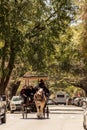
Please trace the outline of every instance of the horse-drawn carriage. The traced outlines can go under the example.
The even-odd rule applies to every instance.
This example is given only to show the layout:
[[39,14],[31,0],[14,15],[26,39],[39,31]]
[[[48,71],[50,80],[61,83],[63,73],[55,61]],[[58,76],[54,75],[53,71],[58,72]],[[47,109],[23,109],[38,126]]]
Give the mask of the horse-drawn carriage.
[[[24,100],[25,100],[23,104],[22,105],[22,114],[23,118],[27,118],[28,113],[32,112],[36,112],[37,114],[37,118],[47,118],[45,117],[49,118],[49,109],[47,104],[48,96],[46,95],[46,91],[45,93],[43,88],[39,88],[39,82],[43,80],[46,82],[48,79],[48,77],[46,76],[24,76],[23,78],[25,81],[25,86],[28,86],[28,88],[25,89],[25,88],[22,89],[24,89],[26,90],[28,95],[26,96]],[[36,82],[37,80],[38,84],[38,85],[34,87],[30,85],[30,82]]]

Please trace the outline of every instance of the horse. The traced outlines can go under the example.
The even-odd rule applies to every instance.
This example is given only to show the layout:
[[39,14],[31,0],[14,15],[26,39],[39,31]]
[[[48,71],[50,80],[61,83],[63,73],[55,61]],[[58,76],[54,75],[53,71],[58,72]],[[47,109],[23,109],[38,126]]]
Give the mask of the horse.
[[45,115],[43,114],[45,114],[44,111],[47,99],[42,88],[40,88],[34,95],[34,99],[37,111],[37,117],[40,118],[44,118]]

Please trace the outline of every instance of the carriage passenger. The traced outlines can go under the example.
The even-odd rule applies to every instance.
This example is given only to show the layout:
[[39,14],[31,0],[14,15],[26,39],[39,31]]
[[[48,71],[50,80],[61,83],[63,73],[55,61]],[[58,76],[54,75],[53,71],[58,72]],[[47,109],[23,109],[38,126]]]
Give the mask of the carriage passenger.
[[27,86],[25,84],[20,92],[20,94],[24,101],[24,104],[26,104],[27,100],[27,95],[26,90]]
[[27,104],[27,101],[29,101],[33,102],[34,98],[34,93],[35,95],[36,91],[33,87],[34,86],[23,86],[23,88],[20,93],[20,94],[23,98],[24,100],[24,104]]
[[33,87],[32,85],[28,87],[28,91],[27,92],[30,99],[32,102],[34,99],[34,95],[36,92],[36,91]]

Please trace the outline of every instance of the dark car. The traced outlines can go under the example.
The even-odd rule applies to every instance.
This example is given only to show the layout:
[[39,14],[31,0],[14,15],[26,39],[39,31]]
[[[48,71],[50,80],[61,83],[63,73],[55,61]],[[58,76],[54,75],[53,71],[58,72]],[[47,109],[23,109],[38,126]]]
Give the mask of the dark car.
[[1,123],[6,123],[6,106],[3,102],[2,98],[0,96],[0,123],[3,124]]

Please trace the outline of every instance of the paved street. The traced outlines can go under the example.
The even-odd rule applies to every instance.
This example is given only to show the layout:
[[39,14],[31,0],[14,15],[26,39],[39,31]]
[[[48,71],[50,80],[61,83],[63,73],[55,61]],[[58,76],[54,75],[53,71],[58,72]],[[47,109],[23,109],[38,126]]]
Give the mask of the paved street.
[[82,108],[78,107],[68,106],[53,106],[48,108],[50,108],[50,115],[49,119],[37,119],[36,114],[37,113],[34,113],[28,114],[28,118],[27,119],[23,119],[22,116],[22,114],[17,112],[13,114],[8,113],[7,116],[7,123],[2,125],[0,125],[0,129],[3,130],[26,130],[24,129],[29,130],[27,129],[32,130],[84,130],[83,127],[83,113]]

